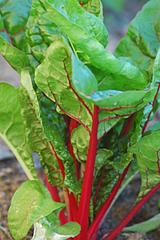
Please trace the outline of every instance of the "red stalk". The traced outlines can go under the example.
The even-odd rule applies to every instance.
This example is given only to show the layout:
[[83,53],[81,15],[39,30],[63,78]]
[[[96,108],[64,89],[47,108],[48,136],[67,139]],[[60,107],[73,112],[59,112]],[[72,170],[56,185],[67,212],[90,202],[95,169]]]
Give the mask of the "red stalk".
[[143,206],[152,196],[154,194],[160,189],[160,183],[159,183],[154,187],[139,201],[131,210],[128,214],[114,230],[110,232],[110,234],[103,239],[105,240],[113,240],[121,233],[123,229],[132,219]]
[[109,196],[104,204],[101,208],[92,224],[90,227],[89,231],[88,232],[88,238],[86,239],[90,240],[95,237],[98,229],[99,225],[101,222],[103,218],[110,206],[118,191],[124,179],[128,172],[130,165],[130,163],[125,169],[120,177],[118,181],[113,188]]
[[82,187],[82,193],[81,195],[77,221],[80,223],[81,227],[81,232],[79,237],[77,238],[80,239],[87,239],[87,232],[89,220],[89,216],[90,200],[92,192],[92,186],[93,180],[94,168],[96,156],[96,151],[98,140],[97,141],[98,122],[98,114],[99,110],[97,106],[94,106],[94,113],[93,117],[92,130],[91,134],[90,141],[87,158],[85,174],[84,175]]
[[150,119],[150,117],[156,103],[156,100],[158,96],[158,94],[160,90],[160,84],[159,82],[158,87],[156,93],[154,97],[154,99],[152,103],[152,108],[150,112],[144,125],[142,131],[142,137],[144,134]]

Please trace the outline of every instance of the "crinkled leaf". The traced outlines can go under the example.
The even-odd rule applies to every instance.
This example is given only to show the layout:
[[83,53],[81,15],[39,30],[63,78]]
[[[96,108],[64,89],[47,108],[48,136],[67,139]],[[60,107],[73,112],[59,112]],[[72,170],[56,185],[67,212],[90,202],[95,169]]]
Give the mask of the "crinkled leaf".
[[35,66],[41,63],[45,57],[45,53],[50,44],[54,42],[54,38],[58,35],[59,35],[59,31],[56,26],[50,19],[45,8],[43,8],[42,4],[38,1],[33,1],[29,19],[28,20],[26,28],[26,37],[28,50],[28,53],[32,55],[31,59],[35,62]]
[[139,142],[130,149],[131,152],[136,154],[138,166],[141,176],[141,182],[142,180],[141,186],[140,197],[144,195],[147,192],[160,181],[160,153],[159,155],[160,149],[160,145],[159,140],[160,134],[159,130],[145,136],[139,140]]
[[56,160],[52,153],[52,148],[50,143],[47,139],[44,130],[42,122],[40,115],[40,112],[38,100],[35,92],[33,88],[31,79],[29,74],[26,70],[22,72],[21,84],[21,88],[19,89],[19,93],[22,112],[23,118],[27,132],[28,141],[32,150],[32,152],[36,152],[39,154],[41,162],[45,169],[48,176],[50,182],[54,184],[62,185],[63,180],[62,179],[61,173]]
[[22,239],[26,236],[32,225],[42,218],[48,215],[52,212],[56,210],[64,207],[64,204],[56,202],[53,201],[49,193],[43,185],[38,181],[32,180],[34,181],[27,181],[21,185],[19,189],[17,190],[12,199],[11,205],[8,213],[8,217],[9,227],[13,237],[17,240],[21,240]]
[[140,69],[144,74],[146,79],[148,78],[151,82],[152,76],[152,72],[154,59],[156,56],[158,49],[160,45],[160,36],[159,32],[160,28],[160,1],[158,0],[152,0],[147,2],[147,3],[132,21],[129,27],[127,35],[123,38],[117,48],[116,53],[119,57],[120,56],[127,58],[129,62],[130,61],[139,67]]
[[153,217],[143,222],[141,222],[137,224],[135,224],[131,226],[125,228],[124,231],[125,232],[132,232],[147,233],[156,229],[160,226],[160,214],[158,214]]
[[15,155],[17,159],[20,163],[22,167],[29,179],[33,179],[36,175],[35,173],[34,166],[32,158],[32,152],[30,148],[27,140],[25,127],[23,119],[21,115],[21,110],[18,93],[18,89],[8,84],[4,83],[0,83],[0,135],[8,145]]
[[[88,128],[90,127],[91,123],[91,117],[87,110],[84,102],[77,94],[73,88],[71,82],[72,71],[71,58],[71,52],[66,42],[62,39],[58,39],[48,48],[45,59],[42,63],[36,70],[35,80],[37,85],[41,91],[45,93],[51,100],[56,102],[62,112],[63,113],[76,120],[83,125]],[[90,106],[87,107],[90,108]]]

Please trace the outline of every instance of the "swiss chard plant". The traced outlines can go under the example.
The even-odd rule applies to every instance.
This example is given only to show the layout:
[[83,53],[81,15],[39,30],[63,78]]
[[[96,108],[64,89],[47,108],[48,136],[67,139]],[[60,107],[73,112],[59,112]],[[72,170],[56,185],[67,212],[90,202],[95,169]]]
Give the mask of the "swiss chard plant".
[[[90,240],[95,239],[100,225],[104,217],[109,211],[119,194],[138,171],[141,177],[141,187],[135,204],[117,227],[106,234],[103,239],[113,240],[117,238],[122,231],[149,231],[158,226],[156,221],[160,221],[159,215],[145,222],[132,226],[126,227],[143,205],[160,187],[160,128],[148,128],[148,124],[157,107],[157,99],[160,87],[160,0],[150,0],[130,23],[126,36],[122,38],[115,51],[114,55],[106,49],[108,42],[108,33],[103,23],[103,12],[101,0],[22,0],[0,0],[0,53],[21,76],[21,82],[18,88],[3,82],[0,83],[0,136],[7,143],[21,165],[28,178],[14,194],[8,214],[8,222],[11,234],[15,240],[21,240],[26,236],[30,229],[34,226],[33,240],[57,240],[61,239]],[[35,152],[39,157],[40,162],[44,172],[44,180],[38,178],[33,158]]]

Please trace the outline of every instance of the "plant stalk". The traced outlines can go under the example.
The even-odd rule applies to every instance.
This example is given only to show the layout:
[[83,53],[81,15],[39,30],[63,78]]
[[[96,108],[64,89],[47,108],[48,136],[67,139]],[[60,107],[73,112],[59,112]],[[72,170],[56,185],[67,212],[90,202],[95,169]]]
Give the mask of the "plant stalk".
[[94,170],[96,155],[97,146],[98,140],[97,141],[98,123],[98,116],[99,108],[96,106],[94,106],[94,112],[92,125],[92,129],[91,133],[89,146],[87,158],[85,174],[84,175],[82,187],[82,193],[81,195],[77,221],[80,223],[81,227],[81,232],[79,237],[77,238],[80,239],[87,239],[87,234],[89,219],[90,200],[92,192],[92,186],[93,182]]

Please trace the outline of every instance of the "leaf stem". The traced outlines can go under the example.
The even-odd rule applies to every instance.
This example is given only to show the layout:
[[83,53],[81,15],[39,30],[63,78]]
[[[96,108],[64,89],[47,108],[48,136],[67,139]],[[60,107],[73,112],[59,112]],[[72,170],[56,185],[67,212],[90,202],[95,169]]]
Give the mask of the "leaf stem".
[[132,219],[142,207],[152,196],[154,194],[160,189],[160,183],[159,183],[154,187],[139,201],[131,210],[128,214],[114,230],[110,232],[111,233],[104,238],[102,239],[107,240],[113,240],[121,233],[123,229]]
[[100,224],[102,220],[105,215],[105,214],[109,208],[117,193],[118,192],[121,185],[124,179],[128,172],[130,166],[130,162],[123,172],[120,177],[118,181],[113,188],[109,196],[101,208],[92,224],[90,227],[88,234],[88,238],[86,239],[91,240],[93,236],[93,240],[97,232],[99,225]]
[[98,122],[98,116],[99,108],[96,106],[94,106],[94,112],[93,119],[92,128],[89,146],[87,158],[85,174],[84,175],[82,187],[82,193],[81,195],[77,221],[80,223],[81,227],[81,232],[79,238],[80,239],[87,239],[87,232],[89,220],[89,216],[90,200],[92,192],[92,187],[94,170],[96,155],[96,151],[98,140],[97,141]]

